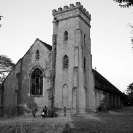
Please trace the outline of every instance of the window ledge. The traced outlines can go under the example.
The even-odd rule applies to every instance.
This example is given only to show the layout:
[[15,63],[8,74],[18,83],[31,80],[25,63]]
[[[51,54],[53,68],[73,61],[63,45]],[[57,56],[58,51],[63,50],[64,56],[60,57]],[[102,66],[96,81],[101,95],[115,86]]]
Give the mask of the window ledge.
[[30,97],[43,97],[42,93],[41,95],[30,95]]

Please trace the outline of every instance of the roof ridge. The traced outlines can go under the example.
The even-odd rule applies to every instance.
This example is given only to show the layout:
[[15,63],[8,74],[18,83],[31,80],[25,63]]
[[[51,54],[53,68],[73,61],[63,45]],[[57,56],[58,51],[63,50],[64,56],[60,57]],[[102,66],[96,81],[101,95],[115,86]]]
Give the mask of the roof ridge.
[[41,42],[50,50],[52,49],[52,46],[51,45],[44,42],[38,38],[35,40],[39,40]]
[[[120,92],[123,93],[115,86],[103,76],[98,72],[96,70],[92,69],[93,74],[94,72],[95,78],[97,76],[97,80],[102,80],[100,81],[101,83],[99,84],[104,85],[105,82],[105,86],[110,90],[107,91],[112,90],[110,91],[115,91],[116,93],[116,91],[120,93]],[[98,79],[98,77],[99,77],[99,78]],[[100,77],[101,77],[101,78],[100,79]],[[96,80],[96,79],[95,79],[95,80]]]

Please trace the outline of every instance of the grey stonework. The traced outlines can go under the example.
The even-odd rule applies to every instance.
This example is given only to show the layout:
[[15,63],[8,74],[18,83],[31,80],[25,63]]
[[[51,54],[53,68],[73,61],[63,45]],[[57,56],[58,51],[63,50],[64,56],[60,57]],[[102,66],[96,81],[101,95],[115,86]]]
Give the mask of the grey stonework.
[[[38,39],[34,43],[27,52],[18,62],[14,68],[7,77],[4,81],[0,87],[0,115],[5,116],[9,115],[14,116],[24,114],[30,114],[34,108],[38,109],[38,113],[39,115],[44,106],[50,107],[54,107],[57,109],[57,113],[61,114],[65,106],[66,108],[66,113],[72,114],[79,113],[87,113],[90,111],[95,111],[99,107],[102,100],[106,98],[106,103],[109,109],[115,108],[119,108],[121,102],[120,100],[121,92],[95,70],[92,69],[91,41],[90,36],[90,24],[91,16],[86,9],[79,3],[81,2],[76,2],[76,5],[70,4],[70,6],[64,6],[64,8],[58,8],[58,11],[54,9],[52,12],[53,16],[53,42],[52,46],[45,43]],[[41,95],[32,95],[32,84],[31,75],[37,67],[42,72],[43,80],[43,89]],[[36,85],[41,82],[36,78]],[[38,54],[36,57],[36,52]]]

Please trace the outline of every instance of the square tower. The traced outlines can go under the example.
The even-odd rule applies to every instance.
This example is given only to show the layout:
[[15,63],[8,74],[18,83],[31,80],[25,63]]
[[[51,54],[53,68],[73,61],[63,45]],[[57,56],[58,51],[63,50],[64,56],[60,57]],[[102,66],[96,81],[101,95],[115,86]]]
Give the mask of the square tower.
[[55,75],[54,86],[54,106],[58,108],[63,108],[65,107],[70,109],[75,113],[86,112],[90,105],[90,98],[89,98],[91,86],[91,77],[92,67],[91,52],[90,31],[90,24],[91,16],[86,9],[79,3],[81,2],[76,2],[76,5],[72,4],[70,4],[69,8],[68,6],[64,6],[64,8],[58,8],[58,11],[54,9],[52,13],[53,13],[53,49],[54,53],[53,62],[53,68],[52,66]]

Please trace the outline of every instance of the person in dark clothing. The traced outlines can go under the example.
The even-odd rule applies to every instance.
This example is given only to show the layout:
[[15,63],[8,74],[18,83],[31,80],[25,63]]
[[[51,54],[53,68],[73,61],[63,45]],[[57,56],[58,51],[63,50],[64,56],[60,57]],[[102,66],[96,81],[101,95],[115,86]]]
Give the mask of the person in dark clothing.
[[43,110],[44,114],[44,117],[47,117],[47,107],[45,106]]
[[34,118],[35,118],[37,110],[37,108],[34,108],[32,112]]
[[66,107],[64,107],[64,116],[66,116]]

